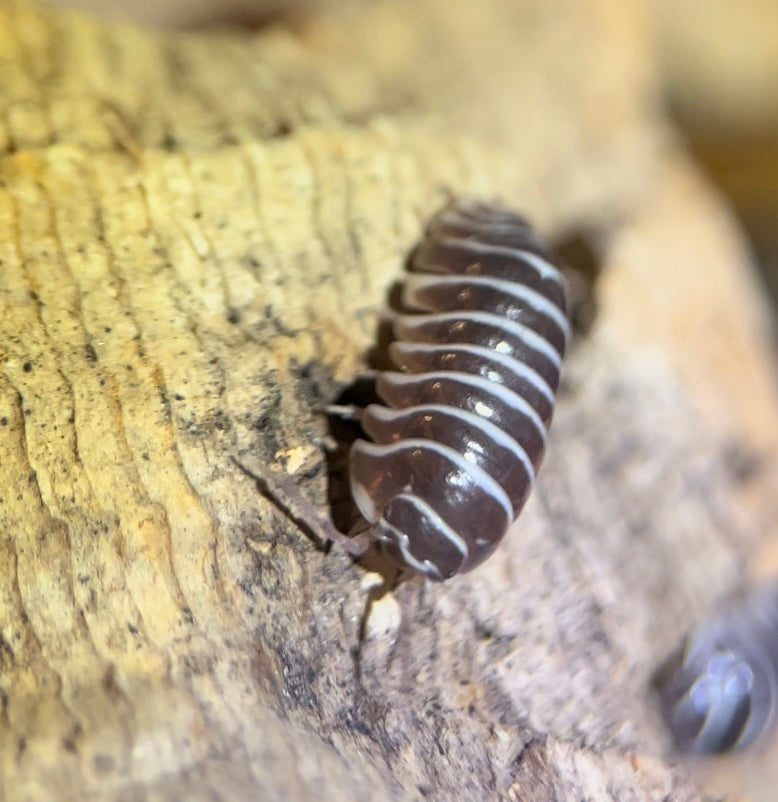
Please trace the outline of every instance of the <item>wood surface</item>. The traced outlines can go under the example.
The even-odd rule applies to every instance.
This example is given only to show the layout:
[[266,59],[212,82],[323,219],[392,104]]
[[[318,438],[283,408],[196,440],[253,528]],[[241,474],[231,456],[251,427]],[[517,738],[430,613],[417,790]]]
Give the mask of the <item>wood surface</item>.
[[[703,800],[672,754],[649,686],[653,670],[693,621],[747,575],[746,558],[777,535],[778,403],[767,319],[743,243],[728,211],[683,152],[660,111],[645,24],[635,5],[614,0],[452,3],[448,0],[332,3],[249,32],[160,33],[11,2],[0,2],[0,793],[3,800],[578,800]],[[497,555],[476,572],[441,585],[407,583],[383,593],[381,574],[314,546],[231,461],[286,472],[318,508],[326,509],[328,481],[322,442],[330,430],[320,412],[367,363],[382,307],[427,216],[452,194],[501,199],[524,210],[551,239],[585,231],[602,257],[597,320],[570,352],[546,461],[535,495]]]

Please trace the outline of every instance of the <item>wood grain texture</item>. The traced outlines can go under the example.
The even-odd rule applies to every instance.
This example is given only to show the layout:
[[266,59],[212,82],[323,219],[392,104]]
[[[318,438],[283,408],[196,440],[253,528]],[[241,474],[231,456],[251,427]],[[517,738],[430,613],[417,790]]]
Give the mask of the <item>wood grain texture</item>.
[[[696,800],[702,798],[683,772],[662,761],[666,745],[647,683],[655,663],[703,608],[738,579],[746,550],[775,531],[776,405],[760,303],[749,278],[747,257],[725,210],[668,140],[656,108],[642,23],[631,5],[612,0],[478,4],[478,13],[438,0],[334,5],[327,14],[253,33],[161,34],[0,2],[0,649],[0,795],[7,800],[491,799]],[[229,458],[288,471],[315,503],[324,504],[323,418],[315,412],[364,366],[384,297],[427,216],[451,193],[496,197],[524,209],[552,236],[573,223],[608,231],[600,323],[571,357],[541,481],[514,534],[481,570],[440,587],[403,586],[364,611],[376,578],[338,553],[322,554],[265,500]],[[694,341],[688,310],[714,309]]]

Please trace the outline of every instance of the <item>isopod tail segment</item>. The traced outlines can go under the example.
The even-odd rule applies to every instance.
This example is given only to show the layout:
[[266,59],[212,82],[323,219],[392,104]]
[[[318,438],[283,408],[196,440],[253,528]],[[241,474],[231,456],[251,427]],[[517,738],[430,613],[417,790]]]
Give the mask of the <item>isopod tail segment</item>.
[[316,540],[326,549],[332,542],[347,553],[356,557],[363,556],[372,544],[364,524],[358,523],[355,531],[348,535],[339,531],[328,517],[320,513],[302,493],[294,482],[273,469],[258,470],[250,468],[233,456],[232,461],[242,472],[257,482],[261,493],[277,506],[293,521]]
[[660,695],[663,713],[676,745],[682,751],[700,754],[711,754],[741,750],[771,730],[778,716],[778,580],[758,587],[742,598],[731,601],[702,622],[677,652],[666,661],[657,673],[654,683]]

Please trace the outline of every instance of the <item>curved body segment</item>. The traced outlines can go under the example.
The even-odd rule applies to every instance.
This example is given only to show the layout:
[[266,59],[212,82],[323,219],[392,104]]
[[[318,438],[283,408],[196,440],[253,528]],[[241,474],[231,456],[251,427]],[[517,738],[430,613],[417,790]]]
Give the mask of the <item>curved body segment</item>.
[[544,452],[562,360],[570,331],[565,309],[564,280],[535,234],[523,218],[499,206],[457,200],[434,216],[413,256],[402,299],[409,312],[397,317],[390,354],[398,370],[380,373],[375,387],[384,405],[369,405],[361,414],[362,427],[372,441],[356,440],[350,455],[350,474],[353,499],[370,526],[369,535],[383,543],[398,561],[437,581],[474,568],[491,554],[527,500]]
[[706,754],[738,750],[747,746],[772,727],[778,712],[778,581],[757,588],[744,598],[731,602],[700,625],[686,640],[681,650],[666,663],[657,680],[665,717],[677,745],[685,751]]

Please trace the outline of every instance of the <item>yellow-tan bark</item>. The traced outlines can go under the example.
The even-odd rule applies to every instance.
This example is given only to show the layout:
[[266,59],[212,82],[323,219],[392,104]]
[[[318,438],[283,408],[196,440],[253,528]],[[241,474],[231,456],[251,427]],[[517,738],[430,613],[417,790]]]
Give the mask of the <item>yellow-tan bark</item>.
[[[778,428],[764,317],[741,243],[725,210],[669,138],[656,106],[642,21],[630,5],[613,0],[460,4],[409,1],[335,5],[318,16],[253,32],[156,33],[12,3],[0,3],[0,673],[2,795],[7,799],[460,799],[700,799],[692,784],[662,760],[666,745],[648,686],[653,666],[701,610],[736,581],[746,549],[770,533]],[[317,505],[325,501],[322,406],[365,365],[381,307],[426,216],[451,194],[499,197],[524,209],[552,237],[574,225],[606,232],[600,319],[571,356],[546,464],[533,501],[498,555],[472,575],[419,591],[407,586],[373,607],[360,637],[372,577],[339,553],[323,554],[259,494],[230,458],[289,472]]]

